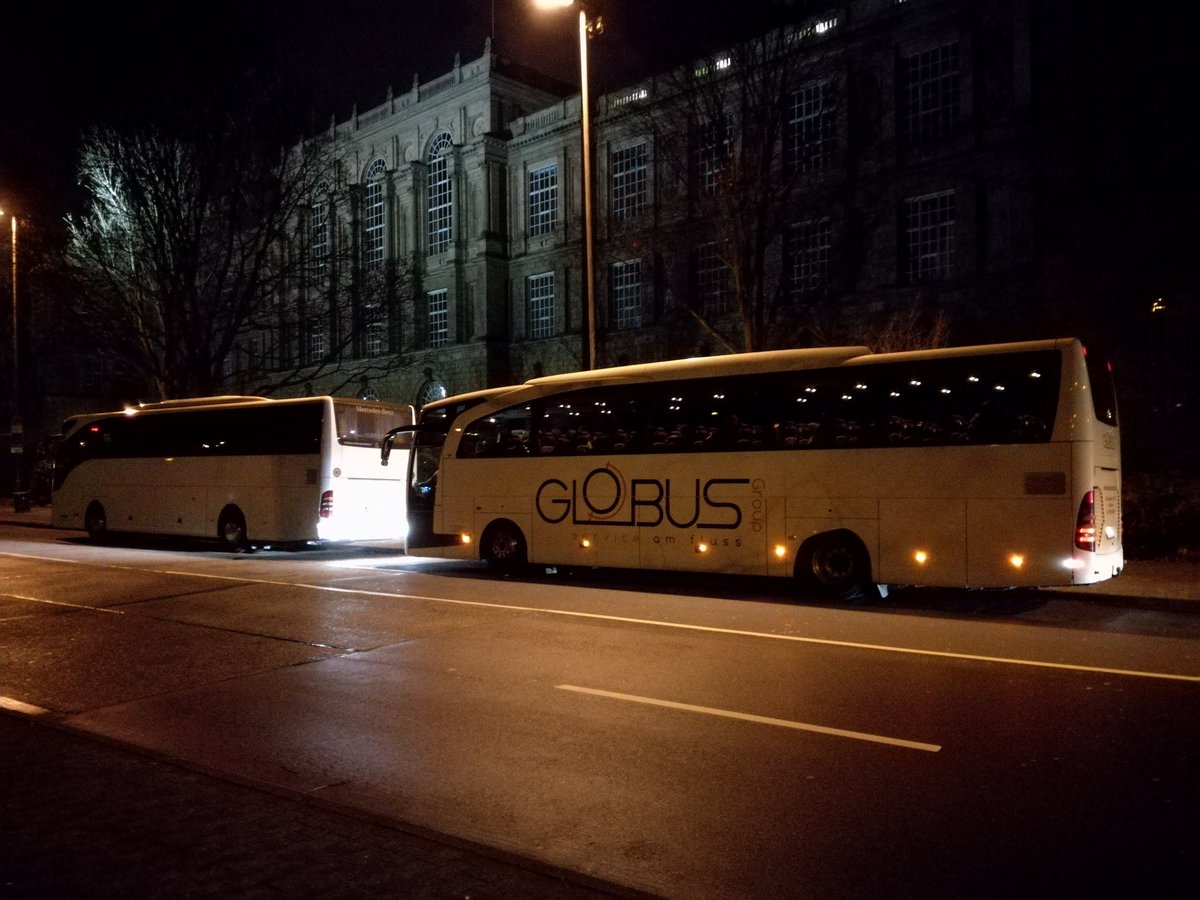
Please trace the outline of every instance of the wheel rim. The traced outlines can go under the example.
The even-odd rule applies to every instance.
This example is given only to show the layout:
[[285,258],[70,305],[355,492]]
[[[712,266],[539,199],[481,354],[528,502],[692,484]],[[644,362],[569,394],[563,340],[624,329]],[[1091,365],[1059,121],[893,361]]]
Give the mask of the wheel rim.
[[857,563],[854,551],[843,543],[838,542],[817,549],[812,558],[812,569],[814,577],[823,585],[838,589],[848,587],[854,584],[857,577]]
[[506,529],[501,529],[494,532],[490,545],[492,557],[501,562],[514,560],[518,554],[520,543],[516,536]]
[[225,543],[232,547],[239,548],[247,544],[245,521],[238,510],[232,510],[223,514],[218,524],[218,532]]
[[525,548],[523,536],[518,528],[510,524],[503,523],[493,526],[485,535],[486,560],[495,568],[506,571],[520,567],[525,561]]

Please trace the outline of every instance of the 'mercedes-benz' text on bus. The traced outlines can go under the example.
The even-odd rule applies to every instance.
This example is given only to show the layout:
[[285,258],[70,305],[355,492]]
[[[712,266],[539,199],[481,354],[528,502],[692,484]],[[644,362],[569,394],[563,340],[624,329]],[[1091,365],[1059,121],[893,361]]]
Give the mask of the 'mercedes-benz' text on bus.
[[623,567],[794,576],[828,595],[851,596],[880,584],[985,587],[1086,584],[1115,576],[1122,568],[1120,438],[1110,372],[1076,338],[883,354],[857,347],[765,352],[647,364],[532,379],[522,385],[448,398],[424,407],[414,434],[409,480],[409,553],[482,557],[498,567],[524,563]]
[[413,422],[413,407],[323,396],[278,401],[255,397],[219,397],[146,404],[115,412],[74,416],[65,421],[57,452],[53,478],[53,521],[59,527],[84,529],[96,540],[113,531],[200,537],[218,537],[232,545],[351,540],[402,540],[406,526],[404,474],[381,466],[377,447],[388,430]]

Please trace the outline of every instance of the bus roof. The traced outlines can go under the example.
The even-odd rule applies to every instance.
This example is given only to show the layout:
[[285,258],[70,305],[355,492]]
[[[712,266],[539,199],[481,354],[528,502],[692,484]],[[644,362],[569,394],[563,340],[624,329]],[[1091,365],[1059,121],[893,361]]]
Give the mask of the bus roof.
[[943,347],[932,349],[893,352],[884,354],[876,354],[845,360],[846,365],[868,365],[890,362],[900,362],[947,358],[959,358],[1043,350],[1060,349],[1078,342],[1074,337],[1019,342]]
[[240,408],[246,406],[267,406],[333,402],[340,405],[351,404],[355,406],[385,409],[411,408],[404,404],[320,395],[289,398],[270,398],[258,396],[234,395],[222,395],[209,397],[186,398],[135,404],[121,409],[71,415],[65,419],[60,432],[65,434],[79,425],[115,416],[138,416],[146,414],[169,414],[208,409]]
[[219,405],[260,401],[270,399],[259,396],[234,395],[221,395],[209,397],[187,398],[148,402],[138,402],[134,408],[141,410],[149,410],[183,408],[196,406]]
[[886,353],[875,353],[865,346],[824,347],[733,353],[710,357],[696,357],[573,372],[537,377],[518,384],[483,389],[451,396],[425,405],[423,409],[434,409],[469,401],[482,402],[525,388],[573,388],[608,383],[650,381],[665,377],[687,379],[761,372],[790,371],[846,365],[869,365],[887,362],[985,355],[1061,348],[1077,341],[1074,337],[1020,342],[971,345]]
[[536,386],[568,383],[582,386],[594,383],[653,380],[664,375],[681,378],[695,378],[767,371],[793,370],[837,365],[855,357],[872,355],[872,351],[864,346],[846,346],[734,353],[711,357],[697,357],[631,365],[541,377],[528,380],[525,384]]

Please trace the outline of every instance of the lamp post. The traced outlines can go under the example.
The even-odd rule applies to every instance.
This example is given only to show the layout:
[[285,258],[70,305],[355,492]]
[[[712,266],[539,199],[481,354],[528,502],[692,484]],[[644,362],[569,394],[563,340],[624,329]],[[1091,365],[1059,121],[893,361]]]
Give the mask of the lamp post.
[[[21,458],[23,454],[23,425],[19,410],[20,392],[20,382],[18,316],[18,220],[15,213],[10,213],[11,227],[11,287],[12,309],[12,399],[10,435],[10,447],[13,463],[13,497],[14,511],[18,512],[27,511],[26,499],[21,483]],[[0,218],[5,214],[4,210],[0,209]]]
[[581,0],[534,0],[535,5],[545,9],[577,6],[579,10],[578,19],[582,117],[581,122],[584,219],[585,305],[587,338],[585,368],[596,369],[597,360],[594,250],[594,219],[593,204],[589,86],[587,41],[589,36],[601,33],[603,29],[603,19],[597,15],[589,19],[587,5]]

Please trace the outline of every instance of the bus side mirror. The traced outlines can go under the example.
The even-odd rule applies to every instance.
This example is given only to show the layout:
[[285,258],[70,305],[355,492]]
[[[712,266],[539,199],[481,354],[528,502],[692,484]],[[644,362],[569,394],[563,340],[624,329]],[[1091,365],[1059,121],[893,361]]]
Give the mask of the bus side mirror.
[[[386,466],[388,465],[390,455],[397,437],[402,434],[411,434],[416,430],[416,426],[411,424],[399,426],[388,431],[381,441],[381,465]],[[401,447],[407,447],[411,445],[411,437],[404,439],[401,443]]]

